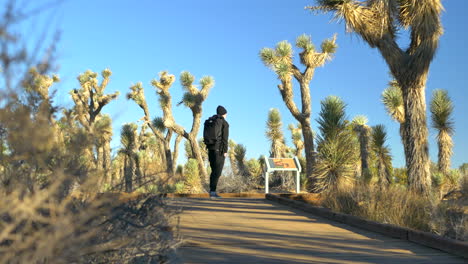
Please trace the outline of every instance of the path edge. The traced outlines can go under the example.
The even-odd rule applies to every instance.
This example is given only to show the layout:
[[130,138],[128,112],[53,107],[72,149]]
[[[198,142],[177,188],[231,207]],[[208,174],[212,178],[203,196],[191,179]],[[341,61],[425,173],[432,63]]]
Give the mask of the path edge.
[[468,259],[468,243],[448,238],[445,238],[428,232],[424,232],[389,224],[385,224],[342,213],[334,212],[329,209],[311,205],[304,202],[298,201],[272,194],[266,194],[265,199],[285,205],[316,215],[338,222],[346,224],[366,230],[378,233],[395,238],[410,241],[425,246],[433,248],[459,256]]

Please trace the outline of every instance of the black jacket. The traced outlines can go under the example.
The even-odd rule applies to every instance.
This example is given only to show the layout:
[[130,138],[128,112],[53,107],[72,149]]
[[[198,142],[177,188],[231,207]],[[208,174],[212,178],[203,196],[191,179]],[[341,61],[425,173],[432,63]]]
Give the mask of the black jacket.
[[217,115],[215,115],[211,118],[217,118],[217,122],[222,122],[221,127],[221,137],[217,139],[216,144],[213,146],[209,146],[208,149],[211,150],[218,150],[222,153],[227,153],[228,149],[229,135],[229,125],[227,121],[221,116]]

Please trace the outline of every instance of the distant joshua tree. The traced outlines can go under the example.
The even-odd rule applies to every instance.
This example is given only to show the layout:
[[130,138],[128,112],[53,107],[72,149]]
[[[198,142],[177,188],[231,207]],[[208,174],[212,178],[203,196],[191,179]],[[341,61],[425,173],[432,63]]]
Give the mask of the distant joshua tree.
[[370,150],[371,146],[370,142],[372,129],[367,125],[368,121],[366,117],[361,115],[362,116],[356,116],[352,121],[353,130],[358,134],[358,138],[360,147],[361,169],[361,175],[364,177],[366,173],[369,173],[370,157]]
[[200,89],[193,83],[195,79],[193,75],[186,71],[181,73],[180,77],[180,81],[185,91],[182,101],[180,101],[178,105],[183,104],[191,110],[193,118],[191,131],[188,132],[180,125],[176,123],[172,113],[172,99],[169,90],[175,78],[166,72],[160,72],[160,80],[153,80],[152,84],[157,90],[160,100],[161,107],[163,111],[163,124],[170,130],[184,137],[190,144],[194,155],[198,163],[200,173],[203,181],[206,181],[208,176],[201,151],[197,140],[197,136],[201,125],[202,109],[202,105],[208,95],[210,90],[214,85],[214,81],[212,77],[208,76],[202,77],[199,82],[200,84]]
[[302,135],[302,131],[300,123],[296,127],[292,124],[289,125],[288,128],[290,130],[291,134],[291,138],[293,143],[295,147],[294,154],[294,156],[297,156],[298,158],[302,158],[302,152],[304,149],[304,143]]
[[101,184],[110,180],[111,166],[111,149],[110,145],[112,138],[113,133],[112,130],[112,120],[109,115],[100,115],[96,122],[94,130],[96,139],[97,160],[97,164],[98,168],[103,168],[104,175],[101,180]]
[[245,146],[241,144],[237,144],[234,150],[237,167],[240,175],[248,179],[252,176],[250,171],[249,170],[245,159],[246,151],[247,151]]
[[432,99],[430,103],[430,108],[432,123],[432,127],[439,131],[437,136],[439,152],[438,153],[438,170],[446,175],[450,172],[450,159],[453,153],[452,151],[453,143],[452,136],[454,132],[454,124],[451,116],[453,111],[453,106],[451,101],[446,90],[438,89],[439,90],[434,90]]
[[393,167],[392,166],[392,159],[390,153],[390,148],[386,145],[387,135],[384,125],[375,125],[372,130],[372,149],[376,157],[376,163],[378,178],[379,187],[383,189],[387,188],[391,181]]
[[133,182],[136,178],[136,174],[137,168],[136,163],[136,159],[138,147],[137,140],[138,140],[137,129],[137,125],[132,123],[126,124],[122,127],[121,132],[121,143],[122,147],[119,152],[124,156],[124,182],[126,192],[133,192]]
[[[331,59],[337,48],[336,41],[336,35],[331,39],[323,41],[321,47],[321,52],[317,51],[311,40],[310,36],[303,34],[296,39],[296,46],[302,50],[299,54],[301,62],[305,67],[303,73],[293,62],[293,53],[291,44],[286,41],[279,42],[275,49],[267,48],[263,48],[260,52],[260,57],[266,66],[270,67],[274,70],[281,82],[278,87],[284,101],[289,110],[296,120],[300,123],[304,140],[304,144],[306,159],[306,174],[309,178],[312,174],[314,162],[314,139],[310,121],[311,115],[311,100],[309,84],[313,77],[316,68],[322,66]],[[293,76],[300,85],[301,97],[301,111],[296,105],[293,98]]]
[[[404,138],[406,163],[408,170],[409,187],[414,191],[428,195],[431,188],[431,179],[429,167],[426,114],[425,89],[429,67],[438,46],[439,39],[443,32],[440,18],[440,14],[443,8],[440,0],[410,1],[389,1],[377,0],[367,1],[345,0],[316,0],[317,6],[305,7],[312,10],[324,12],[334,12],[336,18],[344,19],[348,31],[353,31],[363,38],[372,48],[377,48],[389,66],[392,75],[398,83],[402,93],[405,119],[404,126]],[[398,30],[410,30],[410,46],[405,50],[397,45]]]
[[[144,93],[144,89],[142,83],[138,82],[130,87],[131,92],[127,93],[127,98],[132,100],[143,110],[144,114],[143,119],[145,123],[151,130],[155,136],[162,144],[162,150],[164,154],[163,156],[165,164],[166,170],[170,175],[174,175],[176,165],[174,157],[170,145],[173,133],[173,131],[166,129],[163,123],[163,119],[160,117],[156,117],[151,122],[151,117]],[[178,144],[180,143],[180,139],[175,141],[174,150],[175,153],[178,153]],[[167,80],[169,81],[173,82],[173,80]]]
[[269,111],[267,123],[266,137],[270,140],[271,144],[270,151],[270,157],[282,158],[287,156],[287,149],[284,136],[282,129],[281,115],[278,109],[273,108]]
[[[112,94],[103,94],[109,82],[112,72],[108,69],[101,71],[102,80],[100,85],[98,82],[98,74],[89,70],[81,74],[77,78],[80,84],[81,88],[77,89],[73,89],[70,93],[74,102],[73,112],[75,117],[91,138],[95,140],[94,145],[96,155],[95,158],[92,149],[87,150],[86,159],[93,160],[97,169],[104,171],[107,178],[110,167],[110,159],[106,158],[104,163],[104,157],[110,157],[110,141],[112,136],[111,127],[111,118],[102,116],[101,112],[104,106],[118,97],[119,93],[118,91]],[[103,146],[106,146],[105,151]]]

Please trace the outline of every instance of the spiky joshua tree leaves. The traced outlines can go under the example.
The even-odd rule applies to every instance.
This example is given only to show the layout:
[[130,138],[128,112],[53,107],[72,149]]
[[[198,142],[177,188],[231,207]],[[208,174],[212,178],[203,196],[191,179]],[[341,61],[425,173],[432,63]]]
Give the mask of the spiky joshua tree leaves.
[[137,172],[136,161],[137,150],[138,148],[137,143],[138,137],[137,132],[137,128],[138,128],[136,124],[131,123],[129,124],[125,124],[121,129],[121,143],[122,147],[118,152],[124,155],[124,172],[125,192],[133,192],[133,182],[136,177],[136,170]]
[[271,143],[270,152],[270,157],[279,158],[283,158],[287,156],[287,149],[284,136],[282,129],[282,124],[281,117],[280,113],[278,109],[272,108],[274,109],[270,109],[266,126],[267,130],[266,130],[265,134]]
[[316,179],[316,183],[308,188],[314,191],[333,191],[342,186],[351,180],[355,172],[355,164],[358,160],[358,144],[355,137],[352,132],[352,128],[347,125],[345,109],[346,107],[345,103],[337,96],[329,96],[321,102],[321,110],[317,121],[319,125],[320,134],[317,141],[317,162],[313,174]]
[[[312,43],[310,36],[303,34],[296,39],[296,46],[302,51],[299,53],[300,61],[305,67],[303,73],[293,62],[293,52],[291,44],[286,41],[279,42],[274,49],[268,48],[263,48],[260,52],[260,57],[264,64],[272,69],[278,76],[281,83],[278,87],[284,102],[295,119],[301,124],[302,132],[304,139],[304,145],[306,157],[306,174],[309,179],[312,174],[314,161],[314,140],[310,122],[311,112],[311,100],[309,84],[313,77],[316,68],[322,66],[331,59],[337,48],[336,41],[336,35],[332,38],[322,42],[321,51],[317,50]],[[300,86],[301,96],[301,109],[300,111],[293,99],[293,78],[296,79]]]
[[387,111],[391,118],[400,124],[400,134],[404,149],[406,147],[405,139],[406,141],[407,137],[405,135],[405,112],[403,102],[403,97],[401,89],[397,82],[398,81],[393,80],[389,82],[389,86],[384,90],[381,96],[384,105]]
[[392,166],[392,159],[390,153],[390,148],[386,145],[387,135],[385,127],[382,125],[375,125],[372,130],[372,149],[375,155],[376,159],[376,164],[378,176],[378,183],[380,188],[384,190],[393,181],[391,180],[393,167]]
[[118,90],[112,94],[105,95],[104,92],[110,80],[112,73],[109,69],[106,69],[101,72],[102,80],[100,85],[98,82],[98,74],[89,70],[81,74],[77,78],[81,87],[80,89],[73,89],[70,93],[75,104],[74,109],[77,115],[79,121],[83,127],[90,131],[92,130],[92,126],[100,113],[103,107],[113,100],[117,98],[119,94]]
[[439,152],[438,153],[438,170],[446,175],[450,172],[450,160],[453,153],[452,151],[453,145],[452,137],[454,132],[454,124],[451,116],[453,111],[453,106],[451,101],[446,90],[438,89],[433,91],[433,95],[430,104],[430,108],[432,124],[432,127],[438,131],[437,139]]
[[[443,32],[440,18],[440,14],[443,8],[440,0],[427,0],[423,1],[405,0],[396,1],[380,0],[365,1],[347,0],[316,0],[317,6],[305,7],[312,10],[324,12],[333,12],[337,18],[345,20],[347,30],[358,34],[373,48],[377,48],[387,63],[393,76],[401,88],[405,113],[405,120],[404,127],[406,140],[405,153],[409,185],[412,190],[420,193],[429,194],[431,183],[429,167],[426,115],[425,88],[429,67],[438,46],[439,39]],[[408,48],[404,49],[397,44],[397,37],[400,30],[409,30],[410,43]]]

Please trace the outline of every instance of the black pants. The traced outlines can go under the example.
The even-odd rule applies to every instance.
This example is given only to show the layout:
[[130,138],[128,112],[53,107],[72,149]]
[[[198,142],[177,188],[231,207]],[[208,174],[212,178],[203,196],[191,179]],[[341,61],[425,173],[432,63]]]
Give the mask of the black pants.
[[213,150],[209,150],[208,155],[211,169],[210,182],[210,192],[216,192],[216,190],[217,184],[223,168],[225,159],[224,153],[219,152],[221,151]]

